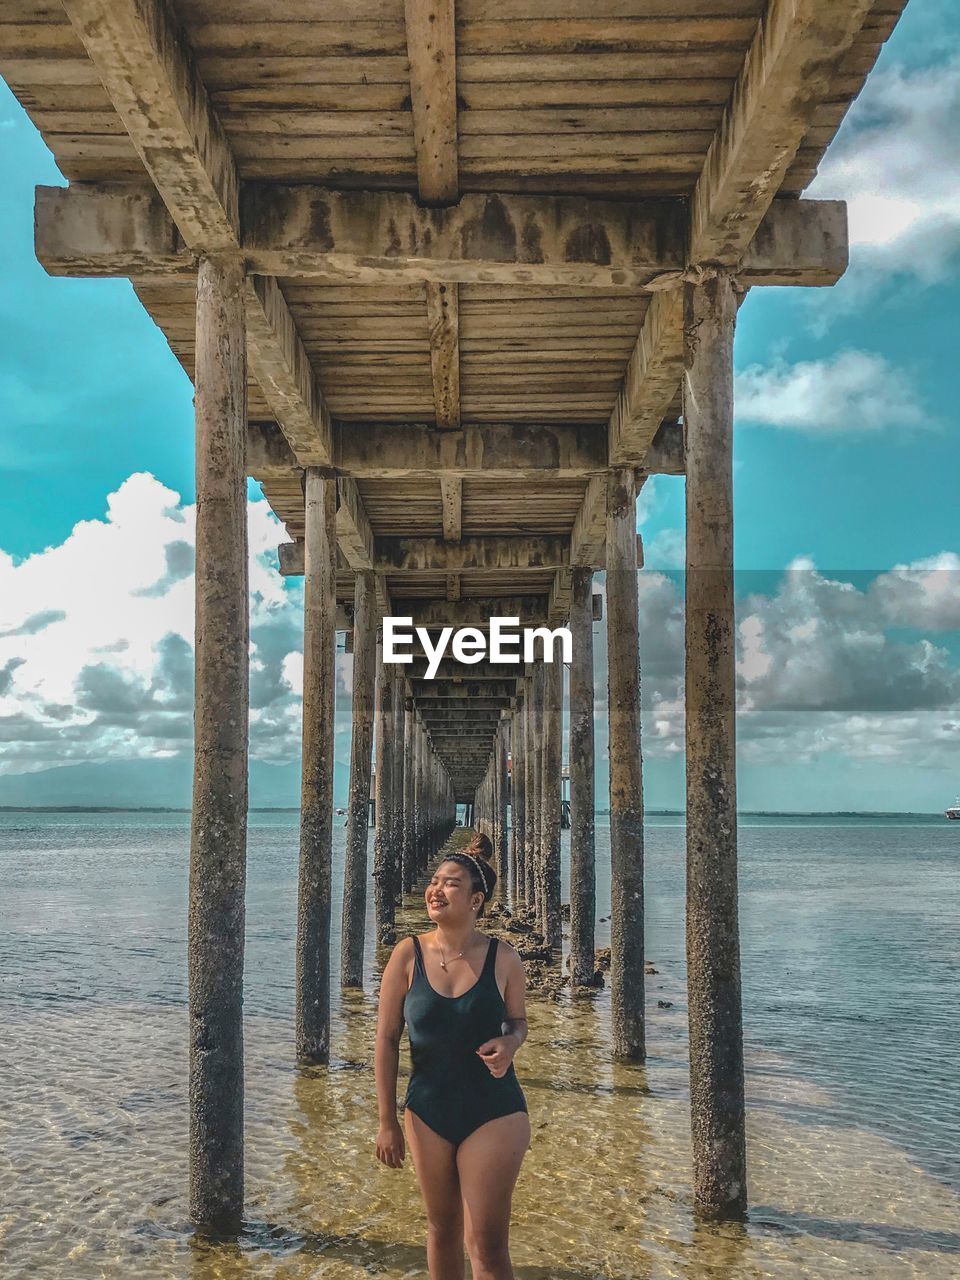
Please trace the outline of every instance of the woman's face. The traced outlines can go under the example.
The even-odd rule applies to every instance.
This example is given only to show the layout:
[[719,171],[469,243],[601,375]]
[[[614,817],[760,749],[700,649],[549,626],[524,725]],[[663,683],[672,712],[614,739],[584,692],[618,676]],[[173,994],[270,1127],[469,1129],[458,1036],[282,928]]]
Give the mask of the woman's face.
[[482,897],[481,891],[473,889],[469,870],[456,862],[446,861],[438,866],[425,891],[425,900],[428,914],[431,920],[461,923],[476,914],[472,908],[479,907]]

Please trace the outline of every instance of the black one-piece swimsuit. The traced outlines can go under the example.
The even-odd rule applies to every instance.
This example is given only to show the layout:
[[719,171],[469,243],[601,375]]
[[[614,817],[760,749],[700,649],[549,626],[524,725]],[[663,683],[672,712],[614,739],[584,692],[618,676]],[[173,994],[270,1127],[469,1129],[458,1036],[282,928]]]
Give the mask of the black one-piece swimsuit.
[[427,980],[419,938],[414,937],[415,962],[413,979],[404,999],[404,1014],[410,1042],[412,1070],[403,1105],[439,1135],[456,1146],[486,1121],[528,1109],[513,1064],[501,1078],[494,1077],[475,1051],[483,1042],[501,1035],[506,1008],[495,977],[497,938],[490,938],[482,973],[473,986],[459,996],[449,997],[437,992]]

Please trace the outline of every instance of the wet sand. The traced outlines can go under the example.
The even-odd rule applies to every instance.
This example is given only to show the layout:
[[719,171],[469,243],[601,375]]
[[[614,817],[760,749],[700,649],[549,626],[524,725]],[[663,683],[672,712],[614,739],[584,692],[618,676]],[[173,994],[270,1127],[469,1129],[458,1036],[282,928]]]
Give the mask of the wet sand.
[[[375,1160],[376,1109],[372,1057],[376,993],[335,995],[334,1058],[328,1070],[298,1071],[293,1065],[292,1017],[251,1012],[246,1021],[247,1229],[238,1245],[209,1246],[193,1239],[186,1217],[186,1014],[180,1002],[103,1002],[51,991],[46,999],[5,1005],[0,1067],[5,1086],[0,1123],[0,1268],[5,1276],[222,1278],[425,1277],[425,1219],[409,1155],[401,1171],[389,1170]],[[808,1082],[787,1060],[753,1047],[748,1050],[750,1215],[745,1227],[698,1227],[692,1213],[683,988],[668,966],[647,978],[650,1059],[644,1068],[610,1063],[609,987],[584,994],[530,991],[530,1036],[515,1063],[530,1107],[533,1137],[516,1192],[512,1248],[517,1280],[632,1280],[677,1277],[701,1280],[846,1276],[947,1278],[960,1274],[960,1196],[922,1170],[899,1146],[876,1133],[845,1122],[832,1094]],[[418,901],[398,917],[398,933],[430,928]],[[398,1093],[404,1089],[408,1053],[404,1042]]]

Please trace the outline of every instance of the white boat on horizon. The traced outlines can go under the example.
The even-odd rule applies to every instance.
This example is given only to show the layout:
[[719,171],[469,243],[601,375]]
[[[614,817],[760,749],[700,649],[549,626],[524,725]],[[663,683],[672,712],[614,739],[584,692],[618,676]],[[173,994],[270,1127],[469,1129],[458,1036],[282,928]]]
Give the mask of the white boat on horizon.
[[956,820],[960,820],[960,797],[958,797],[954,805],[947,808],[944,812],[947,819]]

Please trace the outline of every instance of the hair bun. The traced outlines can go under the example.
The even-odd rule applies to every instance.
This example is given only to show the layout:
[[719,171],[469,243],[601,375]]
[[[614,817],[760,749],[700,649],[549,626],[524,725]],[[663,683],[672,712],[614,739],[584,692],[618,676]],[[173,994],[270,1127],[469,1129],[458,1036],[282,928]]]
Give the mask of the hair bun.
[[483,832],[478,832],[472,838],[468,845],[464,848],[463,852],[473,855],[488,863],[492,864],[493,854],[493,847],[489,838]]

